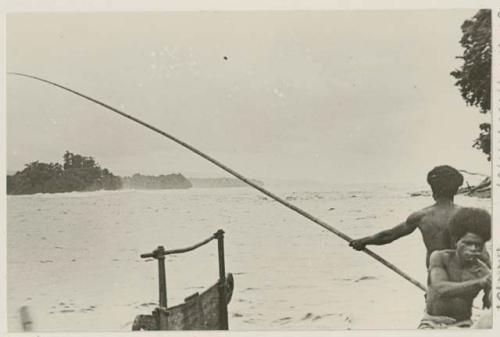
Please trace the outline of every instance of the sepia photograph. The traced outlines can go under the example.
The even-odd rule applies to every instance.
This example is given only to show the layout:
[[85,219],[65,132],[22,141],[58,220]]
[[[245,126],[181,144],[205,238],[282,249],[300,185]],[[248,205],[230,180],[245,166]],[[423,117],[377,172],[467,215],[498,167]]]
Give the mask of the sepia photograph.
[[6,266],[6,319],[8,332],[108,332],[166,330],[290,331],[347,330],[492,329],[492,262],[495,258],[492,241],[492,10],[487,8],[461,9],[324,10],[65,12],[11,12],[5,18]]

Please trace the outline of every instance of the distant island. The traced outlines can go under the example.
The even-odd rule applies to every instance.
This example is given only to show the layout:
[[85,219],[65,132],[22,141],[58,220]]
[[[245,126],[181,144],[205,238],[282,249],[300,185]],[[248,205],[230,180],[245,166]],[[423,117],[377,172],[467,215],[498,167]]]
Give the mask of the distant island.
[[[23,170],[7,175],[7,195],[18,195],[42,193],[61,193],[65,192],[131,189],[176,189],[203,188],[220,188],[243,187],[249,186],[235,178],[186,178],[180,173],[155,176],[137,173],[131,176],[122,177],[115,175],[106,168],[101,168],[92,156],[85,156],[67,151],[63,156],[63,163],[45,163],[37,161],[26,164]],[[260,186],[264,185],[262,181],[252,179],[251,181]]]
[[37,161],[26,164],[24,169],[12,175],[7,175],[7,194],[16,194],[55,193],[77,191],[91,191],[103,189],[107,189],[112,190],[121,188],[121,180],[106,169],[102,169],[95,161],[92,157],[83,156],[67,151],[63,157],[64,163],[44,163]]
[[72,153],[67,150],[63,157],[63,164],[57,163],[45,163],[37,161],[26,164],[24,169],[7,176],[7,195],[17,195],[41,193],[60,193],[64,192],[131,189],[184,189],[192,187],[192,183],[181,174],[174,174],[155,176],[142,175],[138,173],[130,177],[122,177],[115,175],[105,168],[101,168],[92,157]]
[[181,173],[156,176],[142,175],[137,173],[130,177],[122,177],[122,188],[125,189],[187,189],[193,187],[192,183],[181,174]]
[[[238,187],[247,187],[248,185],[238,179],[234,178],[189,178],[194,188],[217,188]],[[254,183],[260,186],[264,186],[264,183],[261,181],[253,179],[249,179]]]
[[57,163],[44,163],[37,161],[26,164],[24,169],[12,175],[7,175],[7,194],[16,195],[42,193],[55,193],[79,191],[116,190],[122,188],[121,178],[112,174],[109,170],[101,168],[92,157],[79,155],[66,151],[63,157],[63,164]]

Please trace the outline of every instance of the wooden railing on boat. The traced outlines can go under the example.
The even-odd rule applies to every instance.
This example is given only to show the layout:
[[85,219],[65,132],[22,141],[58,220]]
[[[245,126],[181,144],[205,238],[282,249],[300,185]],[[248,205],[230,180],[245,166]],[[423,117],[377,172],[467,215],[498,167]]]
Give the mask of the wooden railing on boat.
[[[140,315],[136,316],[131,330],[228,330],[228,315],[227,306],[232,296],[232,292],[234,287],[234,280],[232,274],[226,275],[225,271],[224,248],[224,230],[219,230],[208,238],[194,245],[184,248],[169,250],[165,250],[163,246],[159,246],[153,252],[149,253],[141,254],[141,258],[153,258],[158,260],[159,286],[159,306],[153,311],[151,315]],[[169,308],[167,305],[167,294],[165,264],[165,256],[175,254],[185,253],[196,249],[212,241],[217,239],[218,247],[219,279],[216,284],[212,286],[202,293],[196,293],[186,298],[184,303]]]

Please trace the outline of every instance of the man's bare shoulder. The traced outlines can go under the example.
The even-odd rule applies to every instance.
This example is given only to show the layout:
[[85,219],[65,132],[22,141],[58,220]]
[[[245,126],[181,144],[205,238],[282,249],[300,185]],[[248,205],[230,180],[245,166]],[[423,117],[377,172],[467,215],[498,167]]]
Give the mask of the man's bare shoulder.
[[407,223],[419,223],[422,219],[424,217],[429,213],[428,207],[427,207],[420,210],[414,212],[409,215],[407,219]]
[[447,212],[451,212],[454,213],[463,208],[464,207],[459,205],[453,204],[444,206],[436,204],[435,204],[428,206],[417,211],[413,213],[409,216],[422,217],[429,215],[432,215],[438,213],[442,213],[443,211]]
[[446,249],[442,250],[437,250],[432,253],[429,260],[430,266],[430,267],[435,266],[433,267],[438,266],[447,265],[450,260],[451,259],[455,256],[456,252],[452,249]]
[[416,211],[411,214],[410,217],[414,217],[415,218],[419,217],[423,217],[430,214],[434,213],[436,210],[436,204],[433,204]]

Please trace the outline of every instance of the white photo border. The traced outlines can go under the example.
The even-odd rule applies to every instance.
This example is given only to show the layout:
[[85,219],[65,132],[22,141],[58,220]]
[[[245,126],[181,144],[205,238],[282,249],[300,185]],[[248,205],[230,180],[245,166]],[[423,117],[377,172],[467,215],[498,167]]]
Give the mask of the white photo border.
[[6,169],[6,134],[5,73],[6,58],[5,53],[6,23],[6,14],[14,12],[70,12],[81,11],[85,12],[98,11],[174,11],[215,10],[387,10],[485,8],[491,8],[493,21],[492,98],[492,129],[493,229],[493,295],[494,328],[490,330],[371,330],[296,331],[280,331],[274,332],[258,331],[200,332],[153,332],[79,333],[75,332],[53,333],[7,333],[6,288],[6,179],[0,179],[0,259],[0,335],[25,336],[141,336],[225,336],[229,335],[242,337],[259,336],[323,336],[375,336],[379,337],[392,336],[445,336],[449,335],[476,336],[498,336],[500,331],[500,226],[497,222],[500,217],[500,179],[500,5],[496,1],[460,0],[441,0],[399,1],[379,0],[375,1],[347,0],[291,0],[287,1],[273,0],[234,1],[226,0],[178,0],[172,1],[150,0],[74,0],[70,1],[60,0],[5,0],[1,2],[0,25],[0,57],[1,77],[0,102],[0,151],[2,158],[0,162],[0,170],[5,177]]

